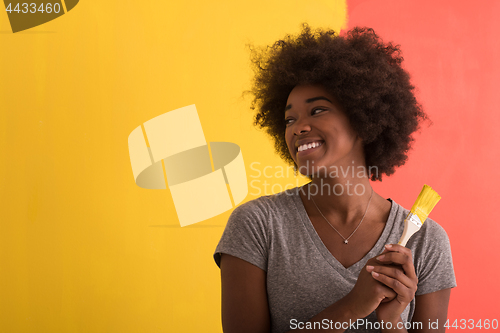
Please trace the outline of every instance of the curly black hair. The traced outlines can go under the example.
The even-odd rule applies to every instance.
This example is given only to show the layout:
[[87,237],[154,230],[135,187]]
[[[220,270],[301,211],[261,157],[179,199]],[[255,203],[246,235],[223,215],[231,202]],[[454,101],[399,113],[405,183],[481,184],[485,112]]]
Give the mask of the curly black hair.
[[401,66],[403,59],[399,45],[383,42],[373,29],[365,27],[356,27],[341,35],[330,29],[312,31],[307,23],[302,23],[302,31],[296,36],[286,35],[284,39],[276,41],[272,46],[257,48],[250,45],[251,61],[255,73],[252,89],[246,92],[254,96],[250,109],[258,111],[254,117],[254,125],[264,129],[274,140],[276,153],[290,165],[296,165],[289,152],[285,139],[285,129],[284,112],[287,99],[293,88],[300,84],[320,84],[335,97],[346,113],[352,127],[363,141],[366,165],[367,169],[376,166],[379,172],[370,174],[371,181],[382,180],[382,174],[390,175],[394,173],[396,167],[402,166],[405,162],[413,141],[412,133],[420,129],[420,120],[429,120],[414,95],[409,73]]

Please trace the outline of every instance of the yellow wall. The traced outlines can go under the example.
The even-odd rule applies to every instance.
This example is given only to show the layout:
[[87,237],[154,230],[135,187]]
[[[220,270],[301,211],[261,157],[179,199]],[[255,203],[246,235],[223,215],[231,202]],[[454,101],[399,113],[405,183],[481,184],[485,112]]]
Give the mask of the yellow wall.
[[[246,43],[268,44],[288,33],[298,33],[301,21],[338,30],[346,24],[346,6],[344,0],[316,1],[226,1],[98,1],[84,0],[68,13],[41,26],[13,34],[2,4],[0,18],[0,332],[220,332],[220,275],[212,255],[231,211],[191,226],[180,228],[169,190],[145,190],[134,184],[126,140],[131,131],[144,122],[168,111],[195,103],[207,141],[229,141],[241,146],[249,181],[256,175],[249,164],[285,166],[273,152],[272,144],[265,134],[253,128],[249,100],[240,99],[242,91],[249,88],[251,73]],[[293,175],[273,182],[296,184]],[[250,187],[246,201],[258,197]]]

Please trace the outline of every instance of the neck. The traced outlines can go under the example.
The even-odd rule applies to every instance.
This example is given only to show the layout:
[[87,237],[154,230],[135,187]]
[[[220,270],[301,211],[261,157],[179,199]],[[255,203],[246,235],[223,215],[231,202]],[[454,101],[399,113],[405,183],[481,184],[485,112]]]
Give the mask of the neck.
[[[317,207],[326,218],[337,221],[343,224],[358,224],[367,209],[373,189],[367,177],[358,177],[350,175],[345,174],[339,177],[325,177],[315,176],[310,184],[304,187],[304,194],[306,200],[311,202],[311,197]],[[378,199],[378,195],[373,193],[371,205]],[[316,212],[319,216],[321,213]],[[368,210],[367,215],[370,215]]]

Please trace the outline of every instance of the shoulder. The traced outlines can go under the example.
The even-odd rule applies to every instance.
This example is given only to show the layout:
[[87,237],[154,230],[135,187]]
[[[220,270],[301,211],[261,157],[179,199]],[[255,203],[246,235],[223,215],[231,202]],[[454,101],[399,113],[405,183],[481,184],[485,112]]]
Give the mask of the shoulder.
[[406,245],[412,250],[415,268],[419,281],[416,295],[421,295],[448,288],[452,288],[457,285],[454,270],[453,261],[449,237],[444,228],[433,219],[427,218],[419,231],[412,236]]
[[236,207],[232,212],[228,220],[228,224],[238,222],[236,221],[250,220],[257,223],[259,221],[267,223],[276,220],[276,218],[282,217],[293,208],[294,204],[293,192],[284,191],[270,195],[264,195],[246,202]]
[[[432,219],[428,217],[424,222],[422,226],[419,231],[414,234],[408,241],[407,246],[412,249],[434,247],[443,244],[449,246],[449,238],[445,230],[439,223]],[[396,203],[397,208],[397,218],[402,223],[411,211]],[[401,223],[398,225],[401,226],[400,231],[402,234],[402,226],[405,224]]]
[[[421,228],[407,242],[406,247],[410,248],[416,264],[422,263],[434,258],[443,257],[448,257],[451,261],[451,251],[450,240],[446,231],[440,224],[431,218],[428,217],[424,222]],[[396,231],[397,229],[398,238],[402,235],[404,225],[403,221],[411,211],[398,204],[397,215],[397,219],[398,221]]]
[[278,223],[275,220],[277,202],[276,195],[265,195],[246,202],[234,208],[229,217],[223,233],[222,239],[247,237],[259,239],[261,243],[268,243],[272,227],[272,224]]
[[224,232],[225,234],[244,233],[256,236],[268,243],[275,233],[283,229],[284,225],[296,218],[297,212],[295,205],[294,191],[288,192],[284,191],[275,194],[262,196],[246,202],[236,207],[230,215]]
[[239,221],[248,220],[265,220],[269,213],[271,207],[270,202],[268,196],[262,196],[243,203],[236,207],[234,209],[231,213],[228,222],[228,224],[234,223]]
[[281,214],[281,210],[285,208],[293,198],[284,197],[282,192],[275,194],[262,196],[246,202],[236,207],[231,213],[214,255],[215,262],[220,266],[221,253],[226,253],[247,261],[264,270],[267,270],[267,262],[268,252],[273,234],[277,225],[283,224],[286,219],[285,215]]
[[410,240],[408,246],[411,247],[419,247],[414,249],[425,252],[434,251],[450,251],[450,241],[448,235],[443,227],[431,218],[427,218],[424,222],[421,228]]

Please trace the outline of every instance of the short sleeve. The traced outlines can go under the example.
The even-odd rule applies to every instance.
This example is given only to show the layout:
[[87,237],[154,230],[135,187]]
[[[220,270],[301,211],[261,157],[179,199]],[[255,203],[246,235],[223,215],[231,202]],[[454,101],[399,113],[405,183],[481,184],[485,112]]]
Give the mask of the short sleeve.
[[260,268],[267,272],[268,238],[266,231],[266,226],[267,214],[265,210],[265,206],[261,204],[255,199],[239,206],[234,209],[229,218],[224,231],[214,253],[214,260],[220,268],[220,261],[222,253],[228,254],[244,260]]
[[420,231],[418,232],[409,240],[408,245],[411,248],[415,258],[415,268],[418,280],[416,295],[421,295],[430,293],[444,289],[457,287],[454,270],[450,242],[448,236],[444,229],[434,221],[428,218],[423,225]]

